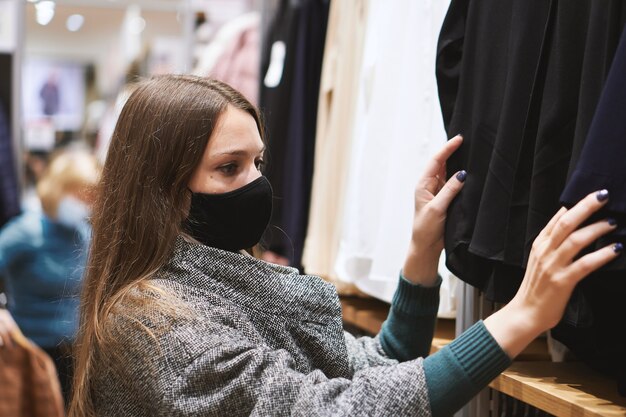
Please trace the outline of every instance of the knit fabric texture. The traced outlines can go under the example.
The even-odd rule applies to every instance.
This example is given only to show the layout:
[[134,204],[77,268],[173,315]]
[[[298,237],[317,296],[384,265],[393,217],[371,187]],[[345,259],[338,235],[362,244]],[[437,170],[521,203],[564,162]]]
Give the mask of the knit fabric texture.
[[384,351],[391,357],[400,361],[404,361],[428,356],[433,339],[439,302],[440,285],[442,281],[440,276],[432,287],[427,287],[411,283],[400,274],[398,286],[393,298],[387,320],[383,323],[379,338]]
[[138,311],[133,302],[124,301],[107,320],[108,326],[121,348],[110,351],[95,352],[95,371],[91,393],[98,416],[338,416],[342,415],[359,416],[431,416],[422,358],[400,363],[386,355],[377,337],[355,338],[342,330],[341,308],[335,288],[317,277],[299,274],[296,269],[270,264],[245,255],[222,251],[178,238],[170,261],[150,282],[180,300],[180,306],[189,312],[173,318],[160,308],[150,307]]

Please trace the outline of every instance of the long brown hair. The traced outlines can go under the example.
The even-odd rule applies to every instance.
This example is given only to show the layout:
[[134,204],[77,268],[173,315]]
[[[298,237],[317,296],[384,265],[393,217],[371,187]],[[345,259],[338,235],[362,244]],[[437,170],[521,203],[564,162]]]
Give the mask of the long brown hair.
[[219,117],[229,105],[247,112],[255,119],[262,139],[264,130],[257,109],[238,92],[222,82],[194,76],[170,75],[157,77],[141,82],[130,96],[121,113],[115,129],[105,164],[92,220],[93,228],[91,247],[82,292],[80,328],[76,343],[74,389],[69,411],[71,417],[94,416],[95,412],[91,396],[92,388],[90,384],[97,369],[93,368],[94,352],[107,346],[111,338],[107,331],[107,318],[119,302],[132,296],[133,290],[146,285],[146,281],[165,264],[171,255],[176,237],[181,233],[181,222],[186,217],[187,185],[200,160]]

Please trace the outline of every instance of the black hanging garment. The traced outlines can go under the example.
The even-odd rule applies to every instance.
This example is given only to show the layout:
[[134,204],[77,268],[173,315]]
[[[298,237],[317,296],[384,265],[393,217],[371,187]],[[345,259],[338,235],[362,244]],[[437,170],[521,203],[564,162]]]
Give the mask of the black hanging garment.
[[[275,196],[274,209],[270,226],[264,240],[269,249],[288,258],[293,266],[300,267],[308,219],[313,172],[318,97],[329,5],[327,0],[282,1],[263,46],[260,106],[266,121],[268,141],[268,156],[269,162],[266,174],[273,187]],[[282,68],[281,77],[275,77],[277,68]],[[284,50],[284,60],[279,58]]]
[[[560,196],[567,180],[576,167],[626,20],[626,3],[621,0],[583,0],[574,2],[561,0],[452,0],[440,34],[436,70],[444,123],[450,137],[462,132],[465,142],[447,164],[449,175],[461,169],[469,171],[464,189],[449,208],[445,239],[448,268],[466,282],[482,290],[488,299],[505,303],[513,297],[523,277],[532,242],[560,206]],[[568,338],[557,330],[554,335],[592,365],[598,365],[599,347],[582,339],[604,330],[601,340],[606,363],[621,364],[626,354],[616,323],[625,317],[616,306],[601,305],[600,298],[588,299],[583,290],[586,285],[599,285],[611,293],[609,279],[596,284],[589,278],[575,291],[560,327],[567,326]],[[618,284],[611,296],[622,289]],[[595,366],[607,372],[607,367]],[[615,316],[609,320],[610,310]],[[599,316],[608,320],[602,323]]]
[[463,280],[483,290],[489,299],[501,302],[510,301],[520,284],[533,240],[560,206],[559,197],[569,173],[575,165],[583,145],[626,18],[626,4],[619,0],[549,1],[506,0],[453,0],[443,25],[439,40],[436,72],[445,126],[450,137],[458,133],[464,134],[464,144],[448,162],[448,174],[464,168],[469,174],[463,191],[450,207],[446,231],[447,266]]
[[2,104],[0,102],[0,228],[10,219],[20,213],[20,205],[18,180],[14,162],[14,156],[10,126]]

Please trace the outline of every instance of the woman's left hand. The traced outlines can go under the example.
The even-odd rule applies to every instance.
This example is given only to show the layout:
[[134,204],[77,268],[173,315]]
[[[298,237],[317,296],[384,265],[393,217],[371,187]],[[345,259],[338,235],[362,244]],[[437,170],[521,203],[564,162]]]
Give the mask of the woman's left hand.
[[446,182],[446,163],[448,159],[462,144],[462,137],[458,135],[448,141],[444,146],[429,162],[423,175],[416,186],[415,195],[415,210],[411,242],[406,260],[403,269],[403,276],[412,283],[427,286],[431,286],[436,283],[439,258],[444,246],[443,240],[446,215],[449,205],[462,188],[467,175],[465,171],[458,172]]

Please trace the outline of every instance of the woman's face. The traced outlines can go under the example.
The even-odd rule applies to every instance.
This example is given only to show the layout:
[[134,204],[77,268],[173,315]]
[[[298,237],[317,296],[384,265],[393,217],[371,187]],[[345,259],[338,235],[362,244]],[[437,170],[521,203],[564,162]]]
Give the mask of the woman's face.
[[265,147],[261,139],[254,118],[246,112],[229,105],[226,110],[220,117],[216,127],[206,146],[203,156],[190,181],[189,185],[190,191],[210,194],[223,193],[235,190],[253,181],[261,176]]

